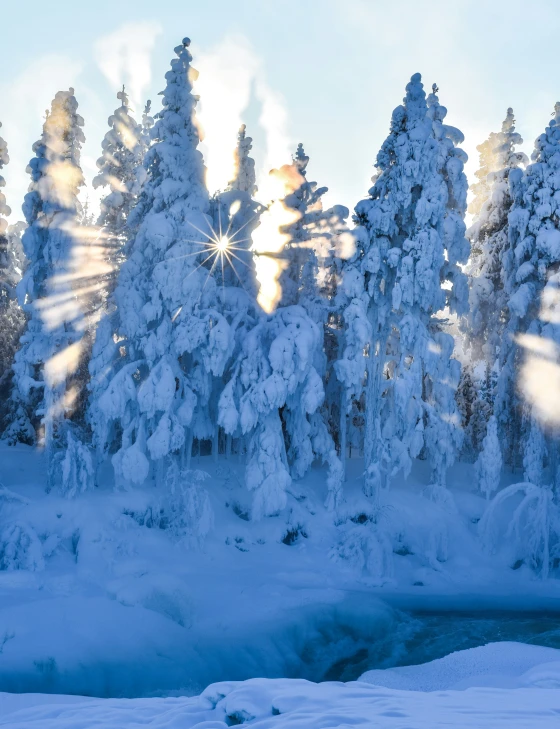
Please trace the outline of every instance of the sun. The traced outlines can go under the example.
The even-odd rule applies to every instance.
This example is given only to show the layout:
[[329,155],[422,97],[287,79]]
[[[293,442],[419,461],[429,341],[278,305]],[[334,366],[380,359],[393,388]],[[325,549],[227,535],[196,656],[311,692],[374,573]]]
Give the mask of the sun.
[[224,253],[227,249],[230,243],[228,236],[222,236],[217,240],[216,245],[215,243],[217,249],[220,253]]

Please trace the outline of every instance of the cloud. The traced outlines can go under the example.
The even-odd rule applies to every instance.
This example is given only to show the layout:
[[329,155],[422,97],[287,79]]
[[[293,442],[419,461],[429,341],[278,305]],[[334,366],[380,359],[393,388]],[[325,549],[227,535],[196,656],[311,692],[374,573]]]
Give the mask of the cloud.
[[280,167],[291,162],[291,153],[292,141],[288,133],[288,114],[283,96],[269,86],[262,74],[256,81],[256,95],[262,104],[259,122],[265,133],[266,139],[266,151],[260,176],[260,196],[264,201],[271,197],[274,189],[274,184],[269,173],[271,169]]
[[159,23],[152,21],[138,21],[126,23],[113,32],[98,39],[94,45],[94,56],[97,64],[111,86],[116,90],[124,84],[126,86],[134,109],[142,110],[144,101],[143,95],[145,90],[151,83],[151,58],[156,39],[163,31]]

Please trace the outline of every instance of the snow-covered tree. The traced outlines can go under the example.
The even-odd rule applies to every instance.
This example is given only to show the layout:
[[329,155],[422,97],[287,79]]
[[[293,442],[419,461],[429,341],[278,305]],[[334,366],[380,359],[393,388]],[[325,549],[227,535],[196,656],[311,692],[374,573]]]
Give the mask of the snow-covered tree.
[[[5,185],[5,179],[0,175],[0,340],[2,344],[0,355],[0,389],[9,375],[13,359],[24,322],[23,313],[17,302],[16,287],[21,277],[24,264],[20,236],[22,224],[10,227],[6,218],[11,212],[2,189]],[[0,171],[9,161],[6,142],[0,136]]]
[[[5,179],[0,174],[0,340],[1,344],[0,353],[0,434],[9,424],[18,419],[14,411],[15,405],[9,398],[9,393],[12,386],[12,363],[19,344],[19,340],[25,321],[23,312],[17,301],[16,288],[24,269],[24,258],[21,243],[21,232],[24,227],[22,223],[10,226],[6,218],[11,212],[2,189],[5,185]],[[0,136],[0,171],[9,161],[9,157],[6,142]],[[29,440],[30,433],[27,427],[27,434],[22,434],[22,439]]]
[[[341,325],[336,298],[341,267],[341,250],[343,237],[348,235],[346,221],[348,210],[341,205],[325,210],[322,203],[323,196],[329,189],[307,179],[308,156],[300,142],[293,157],[292,165],[284,167],[282,172],[291,182],[291,188],[282,200],[283,206],[292,213],[292,222],[280,229],[287,237],[286,244],[279,256],[283,266],[279,281],[281,292],[279,306],[299,305],[303,307],[312,321],[322,328],[322,342],[314,357],[314,365],[322,380],[325,393],[320,410],[309,419],[302,409],[301,402],[294,398],[292,408],[288,405],[282,412],[284,431],[288,438],[288,455],[293,476],[301,479],[315,458],[320,457],[327,462],[329,469],[329,488],[327,504],[331,509],[340,503],[343,466],[337,456],[333,435],[337,435],[340,416],[340,386],[332,370],[338,354]],[[313,419],[323,434],[319,440],[307,423]],[[320,451],[313,448],[320,445]]]
[[254,160],[250,155],[252,147],[252,138],[246,135],[246,126],[244,123],[240,128],[238,134],[238,141],[234,155],[235,161],[235,173],[234,178],[228,183],[228,189],[246,193],[253,198],[257,191],[256,181],[255,166]]
[[102,229],[102,236],[108,251],[107,257],[113,271],[117,271],[122,259],[122,248],[127,238],[127,222],[130,211],[134,206],[146,177],[146,171],[142,163],[147,146],[145,142],[142,127],[135,121],[130,112],[128,97],[124,88],[116,94],[121,104],[108,119],[109,129],[102,143],[103,155],[96,161],[99,172],[92,182],[94,188],[103,187],[110,190],[101,201],[100,215],[97,223]]
[[227,286],[242,286],[251,297],[256,296],[257,286],[252,250],[252,233],[259,224],[259,219],[264,207],[253,198],[257,191],[254,160],[250,156],[252,145],[252,139],[246,135],[246,126],[242,125],[238,134],[238,141],[234,155],[235,159],[235,175],[224,191],[216,193],[211,202],[211,214],[216,245],[223,245],[223,254],[222,263],[227,261],[227,265],[219,267],[216,272],[219,282]]
[[83,120],[77,111],[78,106],[73,89],[56,93],[44,124],[41,138],[33,146],[34,156],[27,167],[31,177],[31,187],[24,200],[23,211],[28,224],[22,239],[28,266],[18,289],[18,294],[29,319],[14,364],[14,399],[27,409],[30,420],[37,429],[41,423],[41,436],[47,456],[49,484],[55,481],[60,452],[69,437],[67,416],[71,415],[77,395],[74,379],[82,354],[82,340],[85,324],[79,300],[80,275],[89,275],[82,270],[80,231],[76,221],[81,210],[77,192],[84,183],[80,163],[80,152],[84,137],[82,130]]
[[200,440],[213,437],[215,417],[211,414],[215,380],[221,377],[231,352],[235,328],[243,319],[245,305],[239,295],[230,306],[231,322],[224,316],[214,273],[220,261],[220,250],[211,240],[208,194],[204,184],[204,168],[194,114],[197,98],[191,91],[196,72],[191,66],[190,40],[186,38],[175,50],[177,56],[166,75],[167,84],[163,96],[163,108],[152,131],[153,144],[146,154],[145,163],[148,177],[136,206],[129,217],[129,225],[137,232],[129,247],[127,258],[121,269],[115,293],[117,311],[115,331],[108,324],[98,332],[99,350],[105,364],[97,390],[98,394],[90,408],[90,418],[98,451],[117,450],[112,459],[118,482],[142,483],[148,475],[151,463],[155,464],[158,483],[162,481],[165,462],[169,455],[184,450],[189,458],[193,437]]
[[467,155],[458,146],[464,139],[460,131],[443,123],[448,110],[439,104],[435,86],[427,101],[419,74],[414,75],[407,87],[404,103],[393,112],[390,132],[376,160],[377,173],[369,197],[356,205],[357,253],[345,273],[344,288],[350,301],[344,317],[349,331],[343,356],[337,364],[338,376],[348,389],[358,394],[365,380],[365,429],[366,493],[374,493],[397,471],[409,472],[412,459],[424,451],[432,464],[434,485],[444,485],[447,470],[462,439],[454,394],[460,378],[460,363],[453,358],[454,338],[444,330],[440,314],[447,306],[452,313],[464,314],[468,305],[466,278],[459,265],[467,260],[469,251],[464,222],[467,188],[463,167]]
[[482,449],[475,465],[476,475],[479,489],[488,499],[499,487],[502,465],[502,458],[496,418],[492,416],[488,419],[487,432],[482,444]]
[[[558,439],[555,414],[550,414],[551,395],[545,383],[550,381],[550,368],[557,366],[560,338],[557,321],[558,265],[560,261],[560,103],[556,103],[554,116],[545,131],[536,141],[531,163],[524,172],[517,167],[509,171],[510,195],[514,201],[509,216],[508,242],[501,256],[503,283],[507,319],[501,339],[499,363],[500,367],[495,408],[507,461],[515,468],[522,459],[526,471],[533,473],[533,468],[527,466],[541,459],[546,451],[550,451],[550,461],[555,462],[556,443]],[[543,431],[549,445],[539,444],[538,429]]]
[[508,245],[508,216],[513,202],[508,183],[510,171],[528,163],[526,155],[515,150],[523,141],[519,133],[515,131],[515,120],[510,107],[503,123],[501,132],[491,134],[488,140],[477,148],[480,154],[479,184],[472,186],[476,196],[468,209],[475,214],[474,222],[466,233],[472,245],[468,268],[470,295],[470,306],[465,328],[468,347],[472,360],[484,359],[492,369],[497,359],[507,317],[506,300],[503,279],[503,261]]
[[[342,470],[322,407],[325,396],[322,379],[327,371],[324,350],[325,331],[330,303],[327,297],[322,298],[317,277],[319,253],[325,257],[330,254],[329,242],[334,234],[329,224],[335,216],[340,228],[340,220],[333,212],[323,212],[320,199],[325,190],[306,180],[305,173],[308,159],[300,145],[292,164],[270,174],[282,182],[287,193],[264,216],[263,232],[268,230],[266,215],[271,216],[278,205],[287,212],[288,223],[276,230],[276,237],[285,245],[273,255],[281,265],[279,306],[271,315],[259,315],[255,325],[244,337],[240,353],[232,364],[230,379],[220,399],[220,423],[228,433],[248,436],[246,482],[249,489],[254,491],[253,519],[278,512],[286,503],[285,491],[292,478],[302,478],[316,458],[327,464],[328,507],[335,508],[341,499]],[[267,255],[259,248],[259,255]]]
[[151,114],[151,100],[147,100],[142,116],[142,137],[143,143],[146,149],[151,145],[152,140],[151,136],[153,127],[155,122],[153,117]]

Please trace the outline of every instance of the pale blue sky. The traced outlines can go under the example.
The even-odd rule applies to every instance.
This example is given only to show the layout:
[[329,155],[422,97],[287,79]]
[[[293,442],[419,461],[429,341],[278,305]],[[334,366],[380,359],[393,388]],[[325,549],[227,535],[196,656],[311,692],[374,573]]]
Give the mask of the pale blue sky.
[[216,180],[226,173],[217,165],[240,118],[246,120],[254,142],[258,169],[279,163],[300,140],[311,158],[308,176],[331,189],[328,202],[341,202],[351,207],[366,194],[375,156],[388,130],[391,111],[402,99],[406,82],[414,72],[421,71],[426,88],[437,81],[441,102],[449,108],[448,122],[459,127],[467,137],[464,147],[471,157],[467,172],[476,170],[476,145],[499,128],[507,107],[513,106],[528,154],[532,151],[534,138],[542,132],[560,95],[559,63],[560,11],[558,0],[468,0],[460,1],[364,0],[208,0],[204,2],[153,0],[58,0],[48,4],[41,0],[23,0],[2,9],[0,117],[13,160],[5,172],[8,201],[17,213],[28,182],[24,169],[31,154],[31,144],[40,135],[41,116],[56,91],[73,84],[85,122],[84,169],[88,178],[92,175],[108,116],[116,106],[117,83],[123,80],[143,98],[152,98],[156,109],[174,47],[185,34],[191,36],[194,64],[206,84],[209,114],[216,122],[209,132],[209,161]]

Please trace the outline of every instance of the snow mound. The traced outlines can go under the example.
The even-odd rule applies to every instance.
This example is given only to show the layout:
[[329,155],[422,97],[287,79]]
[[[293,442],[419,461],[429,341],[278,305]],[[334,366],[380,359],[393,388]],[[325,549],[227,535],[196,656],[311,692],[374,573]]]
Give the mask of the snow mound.
[[301,680],[277,679],[254,679],[244,682],[227,682],[210,685],[199,697],[185,698],[119,700],[115,699],[76,701],[76,697],[58,697],[58,702],[47,696],[42,704],[38,695],[27,696],[27,709],[21,699],[12,703],[12,697],[0,695],[0,726],[12,729],[73,729],[83,728],[126,729],[151,727],[155,729],[220,729],[241,724],[256,729],[323,729],[327,727],[338,727],[398,729],[441,729],[453,726],[470,729],[557,729],[560,707],[557,692],[538,689],[475,689],[430,693],[409,692],[376,687],[362,683],[328,683],[316,684]]
[[522,688],[536,687],[545,688],[560,688],[560,650],[557,649],[511,642],[499,642],[452,653],[442,658],[420,665],[368,671],[360,677],[360,681],[393,689],[428,692],[452,689],[459,690],[473,687]]

